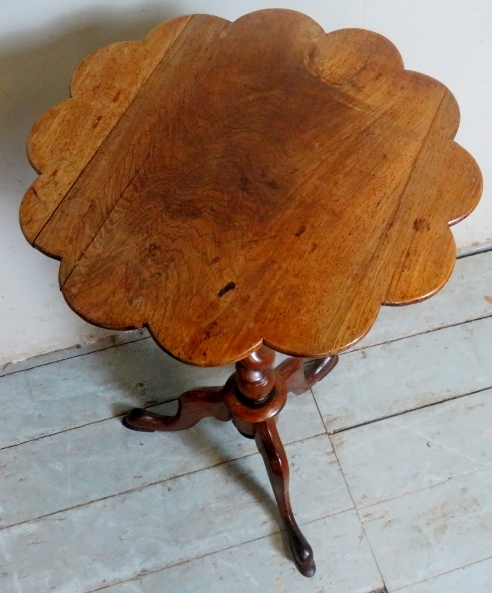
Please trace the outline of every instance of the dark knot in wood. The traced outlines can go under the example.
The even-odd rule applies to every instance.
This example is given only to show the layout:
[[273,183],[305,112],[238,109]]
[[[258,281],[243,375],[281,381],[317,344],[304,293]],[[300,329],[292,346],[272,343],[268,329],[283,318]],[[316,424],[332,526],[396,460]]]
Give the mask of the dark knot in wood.
[[236,363],[236,378],[238,389],[243,398],[251,405],[260,405],[267,401],[272,391],[275,384],[275,373],[273,368],[273,364],[275,359],[275,352],[266,346],[262,346],[260,349],[254,352],[244,359]]

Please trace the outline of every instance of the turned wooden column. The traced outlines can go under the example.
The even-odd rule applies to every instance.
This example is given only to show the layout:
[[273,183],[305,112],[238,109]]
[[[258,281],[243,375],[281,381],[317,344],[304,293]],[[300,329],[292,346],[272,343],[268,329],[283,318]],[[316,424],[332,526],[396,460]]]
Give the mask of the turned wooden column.
[[249,438],[255,438],[255,425],[275,417],[285,405],[287,397],[287,390],[284,379],[273,367],[275,352],[266,346],[262,347],[245,358],[236,363],[236,372],[231,376],[224,389],[224,401],[230,411],[232,421],[241,434]]
[[236,363],[236,377],[238,389],[245,401],[251,406],[260,405],[266,402],[269,398],[275,384],[275,372],[273,368],[273,364],[275,359],[275,351],[263,345],[259,350],[255,351],[246,358]]

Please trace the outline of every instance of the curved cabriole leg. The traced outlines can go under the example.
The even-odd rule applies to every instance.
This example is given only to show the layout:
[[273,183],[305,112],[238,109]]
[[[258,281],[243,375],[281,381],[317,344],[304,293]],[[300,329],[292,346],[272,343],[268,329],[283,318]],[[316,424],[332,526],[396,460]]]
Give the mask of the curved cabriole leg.
[[255,440],[259,451],[263,458],[274,493],[283,523],[287,532],[291,549],[297,566],[302,575],[309,577],[314,576],[316,568],[312,549],[300,530],[294,518],[290,502],[289,491],[289,469],[287,457],[276,428],[275,419],[272,418],[255,426]]
[[302,358],[289,358],[284,361],[275,369],[281,376],[286,383],[287,391],[299,395],[305,392],[331,372],[338,362],[338,355],[333,355],[320,359],[313,359],[304,361]]
[[222,421],[229,421],[230,413],[223,401],[223,396],[220,388],[212,387],[185,392],[178,400],[179,406],[176,415],[172,416],[160,415],[144,409],[138,408],[131,410],[123,419],[124,426],[133,430],[146,432],[163,431],[175,431],[184,430],[192,427],[205,417],[212,417]]

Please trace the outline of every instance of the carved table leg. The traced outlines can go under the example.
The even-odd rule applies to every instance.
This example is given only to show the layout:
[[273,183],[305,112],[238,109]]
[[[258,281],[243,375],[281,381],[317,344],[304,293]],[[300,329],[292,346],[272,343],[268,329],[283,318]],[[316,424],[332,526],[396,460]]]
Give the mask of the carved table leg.
[[[236,364],[236,372],[224,389],[224,398],[231,412],[232,421],[244,436],[254,437],[258,448],[263,458],[273,490],[283,524],[286,530],[295,562],[302,575],[310,577],[315,574],[315,566],[312,548],[302,534],[294,518],[289,497],[289,470],[288,461],[276,427],[276,419],[286,400],[287,390],[281,374],[273,369],[274,352],[267,347],[263,347]],[[301,365],[303,360],[297,358]]]
[[232,419],[239,432],[250,438],[254,438],[264,461],[296,564],[301,574],[308,577],[315,574],[315,566],[312,549],[300,530],[293,515],[289,497],[289,472],[288,461],[276,427],[276,420],[287,399],[286,383],[294,393],[301,393],[323,377],[336,365],[337,356],[303,364],[302,359],[288,359],[274,370],[273,366],[275,354],[271,349],[263,346],[236,364],[236,371],[228,380],[223,388],[214,387],[188,391],[180,396],[178,412],[173,416],[160,415],[141,408],[131,410],[123,420],[123,424],[130,429],[147,432],[184,430],[197,424],[202,418],[211,417],[224,421]]
[[176,415],[172,416],[160,415],[144,409],[137,408],[130,411],[123,420],[124,426],[133,430],[146,432],[163,431],[177,431],[190,428],[206,417],[213,417],[222,421],[230,420],[230,412],[224,403],[221,388],[211,387],[186,392],[180,396],[178,401],[179,405]]
[[320,359],[303,360],[302,358],[289,358],[284,361],[275,369],[285,381],[288,392],[292,392],[299,395],[305,392],[331,372],[338,362],[339,359],[337,355],[333,355]]
[[304,576],[309,577],[314,576],[316,568],[313,555],[313,550],[301,532],[295,520],[290,502],[289,491],[289,466],[285,451],[277,431],[275,420],[272,418],[256,426],[255,440],[259,451],[263,458],[274,493],[282,520],[288,535],[289,543],[298,569]]

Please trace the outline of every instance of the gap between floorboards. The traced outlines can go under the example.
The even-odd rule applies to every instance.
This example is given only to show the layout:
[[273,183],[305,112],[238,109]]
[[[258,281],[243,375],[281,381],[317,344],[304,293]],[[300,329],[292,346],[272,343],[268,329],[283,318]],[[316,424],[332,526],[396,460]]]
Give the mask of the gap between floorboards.
[[487,391],[492,389],[492,385],[484,388],[447,398],[434,402],[411,408],[406,410],[385,416],[380,417],[353,425],[337,429],[330,432],[326,431],[329,436],[345,432],[392,418],[404,415],[408,413],[427,408],[439,405],[443,403],[449,402],[469,396]]

